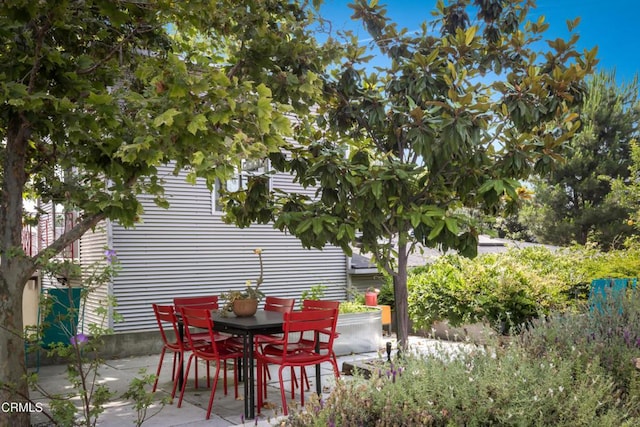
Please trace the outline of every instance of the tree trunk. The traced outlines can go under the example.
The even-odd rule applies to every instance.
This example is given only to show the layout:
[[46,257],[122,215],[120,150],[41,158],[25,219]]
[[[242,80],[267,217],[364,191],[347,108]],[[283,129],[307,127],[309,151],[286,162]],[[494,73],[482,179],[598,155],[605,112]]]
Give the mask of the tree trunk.
[[[21,279],[13,272],[8,272],[4,265],[0,269],[0,326],[0,376],[0,402],[16,403],[27,401],[28,389],[25,376],[26,372],[25,351],[23,336],[22,301],[22,292],[24,285],[20,286]],[[29,412],[6,412],[0,409],[0,426],[30,426]]]
[[[3,167],[2,184],[2,203],[0,203],[0,231],[2,237],[0,241],[0,403],[25,403],[28,395],[28,389],[25,376],[26,372],[22,310],[22,293],[27,280],[35,269],[33,261],[26,256],[22,250],[22,217],[23,205],[22,196],[26,181],[26,150],[29,133],[28,125],[16,116],[8,122],[6,139],[7,143]],[[29,412],[8,412],[0,409],[0,426],[30,426]]]
[[409,320],[408,309],[407,267],[408,257],[407,248],[407,244],[405,240],[401,238],[398,247],[398,268],[397,275],[393,276],[396,314],[397,336],[399,349],[406,350],[408,346]]

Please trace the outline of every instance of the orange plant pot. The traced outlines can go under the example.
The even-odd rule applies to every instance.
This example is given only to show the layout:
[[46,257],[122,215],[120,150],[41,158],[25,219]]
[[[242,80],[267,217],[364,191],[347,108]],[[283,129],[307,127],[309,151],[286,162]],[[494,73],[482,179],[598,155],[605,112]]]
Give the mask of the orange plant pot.
[[234,301],[233,300],[233,305],[232,309],[234,313],[237,317],[249,317],[254,315],[257,311],[258,303],[258,299],[239,299]]

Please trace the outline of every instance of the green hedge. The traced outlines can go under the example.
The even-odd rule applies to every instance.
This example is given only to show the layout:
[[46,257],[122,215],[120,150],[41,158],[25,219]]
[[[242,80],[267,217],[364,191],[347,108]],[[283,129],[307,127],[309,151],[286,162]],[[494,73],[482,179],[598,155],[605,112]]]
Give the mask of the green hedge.
[[542,246],[535,246],[519,249],[513,248],[504,253],[481,255],[474,259],[469,259],[456,255],[443,256],[430,265],[415,269],[409,274],[409,313],[415,328],[428,330],[436,320],[447,320],[453,327],[464,323],[487,322],[500,333],[509,333],[518,330],[533,319],[553,311],[566,311],[586,301],[591,279],[603,277],[637,277],[640,266],[640,245],[632,243],[623,250],[604,253],[590,247],[576,247],[554,251]]

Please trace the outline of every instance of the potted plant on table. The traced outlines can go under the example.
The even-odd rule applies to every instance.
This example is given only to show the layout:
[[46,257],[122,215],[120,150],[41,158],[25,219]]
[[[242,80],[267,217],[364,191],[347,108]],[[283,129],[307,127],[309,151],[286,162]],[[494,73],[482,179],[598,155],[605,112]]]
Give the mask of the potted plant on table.
[[246,287],[242,290],[235,290],[222,293],[220,297],[226,302],[223,308],[223,312],[232,312],[239,317],[246,317],[253,316],[257,310],[258,304],[265,295],[259,288],[263,281],[263,269],[262,250],[256,247],[253,252],[258,255],[260,270],[259,276],[256,280],[255,286],[253,286],[251,280],[247,280]]

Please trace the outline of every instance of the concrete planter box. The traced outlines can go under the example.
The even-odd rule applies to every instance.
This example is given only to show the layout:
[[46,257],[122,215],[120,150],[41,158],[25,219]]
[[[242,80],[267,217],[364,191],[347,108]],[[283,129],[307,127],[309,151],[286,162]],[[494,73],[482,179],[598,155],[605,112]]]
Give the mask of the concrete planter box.
[[337,355],[346,355],[356,353],[372,352],[377,351],[381,347],[383,342],[382,333],[382,313],[379,309],[374,311],[355,313],[350,313],[340,314],[338,319],[337,330],[339,336],[334,342],[334,350]]

